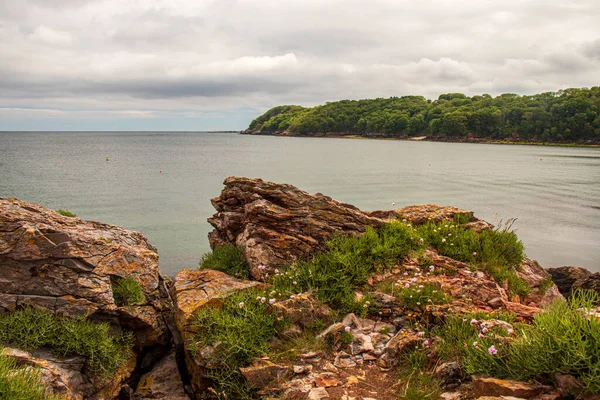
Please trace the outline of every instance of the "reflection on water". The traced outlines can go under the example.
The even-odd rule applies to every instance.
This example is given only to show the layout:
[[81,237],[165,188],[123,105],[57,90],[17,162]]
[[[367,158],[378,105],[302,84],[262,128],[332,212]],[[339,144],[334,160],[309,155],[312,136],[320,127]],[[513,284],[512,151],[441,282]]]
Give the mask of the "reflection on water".
[[525,244],[527,254],[539,260],[543,266],[578,265],[600,272],[600,149],[533,146],[517,146],[344,139],[255,137],[232,134],[197,133],[78,133],[0,133],[0,194],[42,203],[52,208],[68,208],[83,218],[102,221],[141,231],[159,248],[162,270],[170,275],[183,268],[195,268],[202,253],[208,250],[207,235],[211,227],[205,220],[214,212],[209,199],[219,194],[224,178],[230,175],[240,175],[293,184],[312,193],[320,192],[366,210],[387,209],[393,201],[397,206],[426,203],[453,205],[475,211],[477,215],[491,222],[513,217],[518,218],[515,228]]

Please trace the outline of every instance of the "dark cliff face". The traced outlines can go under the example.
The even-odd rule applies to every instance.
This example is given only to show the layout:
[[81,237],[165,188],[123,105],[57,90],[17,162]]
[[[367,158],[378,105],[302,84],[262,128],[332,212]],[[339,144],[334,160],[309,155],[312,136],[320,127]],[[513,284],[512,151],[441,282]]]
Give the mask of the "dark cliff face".
[[592,273],[584,268],[572,266],[562,266],[564,267],[552,268],[548,268],[547,270],[563,296],[567,297],[572,294],[574,290],[578,289],[585,290],[591,290],[597,292],[600,296],[600,272]]

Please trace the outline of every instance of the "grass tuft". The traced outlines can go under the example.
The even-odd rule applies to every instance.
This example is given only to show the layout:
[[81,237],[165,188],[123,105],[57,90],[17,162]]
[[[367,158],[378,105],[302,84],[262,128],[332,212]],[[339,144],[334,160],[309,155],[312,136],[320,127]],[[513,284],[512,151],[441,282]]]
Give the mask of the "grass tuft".
[[63,216],[70,217],[77,217],[77,215],[71,212],[67,209],[57,209],[56,212],[57,212]]
[[58,397],[45,387],[43,383],[38,368],[30,367],[19,366],[14,358],[4,356],[0,356],[0,400],[58,400]]
[[249,279],[249,267],[245,260],[242,247],[231,244],[217,247],[212,252],[206,253],[202,256],[200,263],[200,269],[209,269],[216,270],[227,273],[229,275],[242,279]]
[[136,279],[117,277],[112,280],[112,290],[114,301],[117,306],[129,306],[141,304],[145,302],[146,298],[141,285]]
[[428,372],[429,358],[425,349],[418,347],[407,352],[400,354],[399,359],[398,370],[399,378],[401,385],[400,399],[407,400],[421,400],[438,399],[442,392],[439,380]]
[[87,366],[93,374],[108,376],[113,373],[128,359],[128,351],[133,345],[133,339],[131,334],[117,333],[112,332],[109,324],[93,322],[86,319],[76,319],[59,316],[45,310],[28,308],[0,316],[0,344],[12,346],[31,351],[41,348],[49,348],[59,357],[71,355],[80,355],[87,358]]

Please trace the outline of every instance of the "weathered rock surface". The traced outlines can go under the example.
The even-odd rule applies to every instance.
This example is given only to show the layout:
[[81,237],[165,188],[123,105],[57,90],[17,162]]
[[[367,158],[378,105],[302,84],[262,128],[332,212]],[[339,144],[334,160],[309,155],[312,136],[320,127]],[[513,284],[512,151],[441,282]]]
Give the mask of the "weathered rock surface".
[[493,378],[474,376],[472,380],[473,391],[476,397],[487,396],[508,396],[527,399],[535,397],[544,391],[545,387],[538,385],[531,384],[523,382]]
[[209,347],[202,349],[195,349],[195,337],[198,333],[198,328],[194,326],[194,319],[197,311],[203,307],[210,306],[218,306],[223,299],[237,291],[259,287],[265,287],[265,284],[255,281],[245,281],[234,278],[222,272],[211,270],[181,270],[174,279],[173,292],[176,325],[182,338],[185,351],[185,360],[191,380],[192,387],[195,392],[199,393],[208,388],[209,383],[205,378],[206,370],[212,367],[210,359],[213,350]]
[[133,398],[137,400],[163,399],[176,400],[189,400],[189,396],[185,393],[181,377],[178,368],[174,352],[171,352],[153,367],[151,371],[143,375],[140,380]]
[[80,356],[57,358],[48,351],[42,350],[31,352],[10,348],[0,349],[0,355],[16,359],[20,365],[38,368],[44,384],[56,394],[68,400],[77,400],[88,399],[107,400],[116,398],[120,391],[122,383],[127,379],[136,366],[136,354],[131,353],[129,361],[120,368],[110,377],[87,376],[85,368],[85,358]]
[[351,205],[334,200],[321,194],[312,195],[291,185],[274,183],[261,180],[238,177],[229,177],[224,181],[225,186],[220,196],[210,201],[218,212],[208,220],[216,229],[209,234],[210,247],[231,243],[243,246],[246,259],[250,266],[253,276],[259,276],[257,266],[264,265],[270,268],[277,268],[294,261],[313,251],[324,249],[325,241],[335,232],[346,234],[360,234],[369,226],[380,226],[386,221],[368,215]]
[[[168,343],[169,333],[162,314],[170,311],[170,303],[163,279],[159,272],[159,261],[156,249],[143,235],[115,226],[63,216],[43,206],[8,198],[0,198],[0,311],[12,311],[25,305],[46,308],[54,312],[68,316],[78,316],[87,315],[91,318],[105,320],[132,330],[140,346],[164,345]],[[125,307],[116,306],[112,291],[112,281],[117,277],[132,278],[140,282],[146,298],[143,304]]]
[[567,297],[571,294],[573,290],[578,289],[591,290],[596,291],[600,296],[600,272],[593,273],[584,268],[572,266],[564,266],[562,267],[545,269],[551,275],[554,282],[562,294]]
[[251,366],[240,368],[241,373],[246,379],[249,385],[254,388],[259,390],[264,388],[275,381],[281,381],[290,373],[289,369],[266,360],[254,360]]

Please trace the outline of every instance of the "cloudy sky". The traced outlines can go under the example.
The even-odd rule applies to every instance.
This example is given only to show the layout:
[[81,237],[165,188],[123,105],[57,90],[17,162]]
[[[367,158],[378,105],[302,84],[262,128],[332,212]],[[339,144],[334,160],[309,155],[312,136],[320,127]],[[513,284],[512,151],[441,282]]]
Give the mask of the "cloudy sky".
[[0,0],[0,130],[174,130],[243,129],[257,115],[278,104],[316,105],[327,101],[417,94],[436,99],[440,93],[459,92],[471,94],[511,92],[529,94],[571,87],[590,87],[600,84],[600,0],[253,0]]

